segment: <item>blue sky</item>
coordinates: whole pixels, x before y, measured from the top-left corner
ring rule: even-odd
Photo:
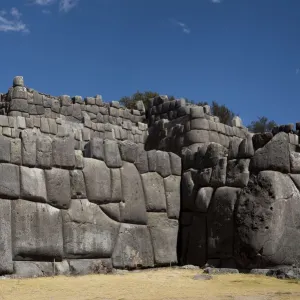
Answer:
[[[117,100],[122,96],[131,94],[137,91],[153,90],[163,94],[171,94],[177,97],[185,97],[197,101],[216,101],[227,106],[240,115],[246,125],[252,120],[263,115],[281,124],[300,121],[300,71],[296,70],[300,67],[300,0],[294,0],[105,0],[0,0],[0,49],[1,56],[0,91],[5,93],[10,86],[15,75],[23,75],[27,86],[34,88],[39,91],[55,95],[63,94],[89,96],[101,94],[106,101]]]

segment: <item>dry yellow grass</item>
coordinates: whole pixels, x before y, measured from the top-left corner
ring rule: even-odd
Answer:
[[[193,276],[202,272],[195,270],[173,269],[162,269],[127,273],[124,275],[94,275],[78,277],[59,277],[47,278],[0,280],[0,300],[12,299],[33,300],[128,300],[192,300],[205,299],[210,300],[214,299],[251,300],[285,300],[289,299],[293,300],[300,299],[300,283],[272,278],[263,276],[238,274],[226,275],[214,275],[212,280],[194,280]]]

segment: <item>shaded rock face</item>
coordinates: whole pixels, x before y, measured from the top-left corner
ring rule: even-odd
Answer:
[[[279,265],[291,265],[300,259],[299,245],[300,235],[300,195],[298,190],[289,175],[273,171],[262,171],[256,176],[252,176],[249,182],[248,187],[243,190],[236,211],[235,253],[238,264],[242,267],[252,268],[252,266],[261,267]]]

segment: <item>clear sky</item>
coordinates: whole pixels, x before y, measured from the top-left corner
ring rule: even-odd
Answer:
[[[122,96],[132,94],[136,91],[154,90],[160,93],[202,101],[216,101],[227,106],[240,115],[246,125],[252,120],[264,115],[280,124],[300,121],[300,38],[300,0],[122,0],[0,0],[0,91],[5,93],[11,85],[13,77],[17,75],[24,76],[25,84],[39,91],[55,95],[63,94],[89,96],[101,94],[106,101],[117,100]]]

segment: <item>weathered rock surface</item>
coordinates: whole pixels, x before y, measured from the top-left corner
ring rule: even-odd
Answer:
[[[252,176],[247,187],[242,192],[236,212],[235,255],[241,267],[254,267],[258,266],[262,267],[286,264],[289,265],[300,259],[300,254],[298,250],[298,242],[300,238],[300,233],[299,229],[300,223],[300,193],[289,176],[275,171],[261,171],[257,177]]]
[[[181,177],[179,176],[171,175],[165,178],[164,179],[164,184],[166,196],[167,212],[168,218],[173,218],[177,219],[179,218],[180,210],[180,185]]]
[[[176,249],[177,245],[178,227],[178,221],[176,220],[168,219],[167,214],[163,213],[148,213],[148,226],[152,239],[153,246],[154,252],[154,260],[156,265],[168,265],[177,263],[177,253]]]
[[[109,258],[113,251],[120,225],[108,217],[101,209],[98,205],[91,203],[86,199],[80,200],[72,200],[70,208],[62,211],[64,240],[64,250],[67,257],[90,258]]]
[[[104,274],[111,273],[112,271],[112,263],[111,259],[81,259],[79,260],[69,260],[70,272],[73,275],[77,275],[98,274]]]
[[[126,223],[141,224],[147,224],[147,218],[145,197],[139,172],[137,170],[134,164],[126,162],[125,161],[121,170],[122,186],[124,201],[120,205],[121,220]]]
[[[12,203],[12,224],[14,224],[12,228],[12,240],[13,258],[16,260],[40,260],[41,258],[53,260],[55,258],[61,258],[63,254],[63,243],[62,224],[61,211],[47,204],[42,203],[38,203],[22,200],[14,200]]]
[[[20,195],[20,180],[19,167],[15,165],[3,163],[4,164],[0,164],[0,197],[4,198],[13,199],[18,199]]]
[[[112,258],[114,268],[128,268],[130,269],[138,267],[154,267],[154,262],[153,247],[151,241],[151,236],[149,230],[146,225],[141,225],[121,224],[121,225],[117,241]]]

